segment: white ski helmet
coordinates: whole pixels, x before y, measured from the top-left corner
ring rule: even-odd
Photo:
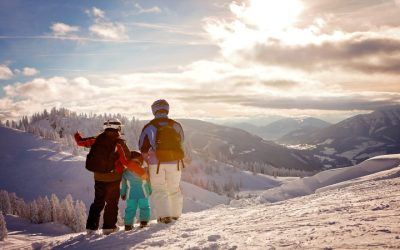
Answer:
[[[156,100],[151,106],[152,112],[154,116],[158,111],[163,110],[165,110],[167,113],[168,115],[169,111],[169,105],[167,101],[163,99],[159,99],[161,100]]]
[[[110,119],[104,122],[103,127],[104,130],[109,129],[114,129],[120,131],[122,130],[122,124],[119,119],[113,118],[111,119]]]

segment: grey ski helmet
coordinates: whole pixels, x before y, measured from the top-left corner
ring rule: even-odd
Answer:
[[[157,112],[161,110],[165,110],[167,113],[168,115],[169,111],[169,105],[167,101],[163,99],[162,99],[155,101],[151,106],[151,107],[153,115],[156,115]]]

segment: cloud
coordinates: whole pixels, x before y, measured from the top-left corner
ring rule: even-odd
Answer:
[[[3,88],[7,96],[27,99],[35,101],[42,103],[45,103],[63,100],[70,100],[83,99],[86,97],[94,96],[98,91],[97,87],[94,87],[86,78],[80,77],[69,80],[69,79],[62,77],[53,77],[48,79],[42,78],[37,78],[31,81],[23,83],[16,83],[12,85],[8,85]]]
[[[22,100],[16,101],[12,99],[7,97],[2,97],[4,98],[0,98],[0,120],[4,122],[6,119],[15,120],[20,119],[22,116],[27,115],[25,116],[31,115],[35,112],[38,112],[43,110],[41,103],[33,102],[30,100]]]
[[[347,69],[360,69],[366,72],[385,72],[399,73],[397,66],[390,64],[399,60],[381,60],[385,56],[396,54],[400,54],[400,39],[370,38],[365,38],[355,37],[347,40],[326,42],[319,45],[311,44],[303,46],[288,46],[278,42],[266,44],[257,44],[252,49],[244,50],[238,52],[242,59],[257,62],[268,65],[279,65],[297,68],[307,70],[315,69],[317,70],[326,69],[330,67],[341,67]],[[382,61],[382,63],[366,63],[366,59],[378,57],[377,61]]]
[[[33,76],[38,74],[40,72],[37,69],[29,67],[25,67],[22,71],[22,74],[25,76]]]
[[[217,42],[224,57],[233,63],[240,64],[262,64],[270,66],[292,67],[304,70],[328,70],[332,67],[339,67],[352,70],[369,68],[373,71],[381,72],[385,70],[395,74],[396,67],[392,70],[384,64],[370,63],[365,67],[361,67],[359,61],[387,61],[383,57],[395,54],[400,52],[400,30],[398,26],[400,19],[397,8],[393,2],[387,3],[372,0],[364,1],[354,1],[350,4],[343,0],[333,2],[325,1],[303,1],[302,8],[297,8],[301,13],[294,12],[290,15],[293,19],[288,23],[284,23],[284,27],[277,25],[261,12],[257,10],[262,6],[271,8],[267,11],[285,12],[277,7],[283,6],[273,3],[267,4],[266,1],[253,0],[247,5],[239,5],[234,2],[230,5],[234,20],[228,21],[221,19],[206,19],[205,28],[213,40]],[[368,29],[360,28],[363,23],[377,16],[387,21],[374,25],[367,25]],[[357,26],[351,27],[341,19],[345,19],[351,22],[357,21]],[[392,20],[393,8],[398,16]],[[374,6],[382,10],[374,14]],[[355,12],[357,16],[355,21],[353,17]],[[284,0],[286,1],[299,2],[296,0]],[[266,27],[267,24],[274,27]]]
[[[162,12],[161,8],[157,7],[159,6],[154,6],[150,8],[143,8],[139,3],[135,3],[135,5],[134,5],[136,9],[137,9],[140,14],[143,13],[160,13]]]
[[[0,65],[0,80],[6,80],[11,79],[14,75],[12,71],[7,65],[1,64]]]
[[[105,18],[105,11],[102,10],[102,9],[95,7],[93,7],[90,9],[85,10],[85,12],[88,16],[101,19],[104,18]]]
[[[106,22],[100,22],[102,23],[97,23],[90,26],[89,31],[90,29],[91,33],[99,37],[107,39],[116,40],[125,40],[129,38],[126,33],[126,29],[124,25],[116,23]]]
[[[96,17],[100,18],[104,18],[105,14],[106,13],[102,10],[98,8],[94,7],[92,9],[92,14]]]
[[[322,112],[358,110],[372,110],[384,106],[398,104],[400,99],[400,94],[380,91],[352,91],[318,82],[314,82],[303,75],[282,74],[279,70],[270,69],[266,72],[263,67],[244,68],[236,67],[223,61],[198,61],[180,69],[175,72],[170,72],[92,75],[88,77],[68,78],[62,77],[38,78],[22,83],[9,84],[4,89],[7,98],[13,102],[8,102],[10,107],[22,100],[36,103],[42,107],[62,106],[80,112],[89,112],[102,113],[106,111],[138,116],[142,119],[151,118],[150,105],[154,100],[162,98],[169,100],[175,117],[195,117],[199,118],[214,117],[231,117],[247,115],[252,116],[269,113],[273,110],[283,110],[288,115],[301,112],[306,115],[309,110],[318,110]],[[30,107],[26,106],[23,113],[29,113]]]
[[[67,24],[58,22],[59,23],[53,23],[51,27],[50,28],[55,36],[63,36],[76,32],[78,32],[80,28],[77,26],[71,26]]]
[[[369,31],[378,27],[397,27],[400,20],[398,0],[378,1],[380,0],[357,0],[349,2],[345,0],[330,1],[308,0],[303,2],[307,4],[307,7],[300,17],[302,25],[307,25],[312,22],[316,18],[321,18],[326,21],[326,25],[324,28],[324,33],[330,33],[336,30],[341,30],[346,32],[363,31]]]
[[[381,94],[373,94],[369,93],[359,94],[353,94],[349,93],[335,96],[311,96],[307,95],[291,97],[287,96],[259,96],[237,95],[231,95],[227,94],[219,95],[210,94],[206,95],[196,95],[188,97],[182,97],[181,100],[186,102],[195,99],[198,104],[207,103],[221,103],[233,105],[237,108],[244,109],[248,107],[267,110],[272,109],[288,110],[292,109],[301,110],[314,110],[335,111],[362,110],[367,111],[389,106],[400,105],[400,94],[393,94],[389,93]]]
[[[126,33],[126,27],[122,24],[120,23],[107,21],[105,15],[105,11],[95,7],[94,6],[91,10],[87,10],[86,13],[94,17],[93,23],[89,28],[90,32],[94,35],[101,38],[111,40],[117,41],[128,40],[129,38],[127,34]]]

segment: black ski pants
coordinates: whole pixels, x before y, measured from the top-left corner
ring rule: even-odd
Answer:
[[[87,221],[86,229],[97,230],[99,226],[100,214],[104,208],[103,221],[103,229],[111,229],[116,228],[117,219],[118,213],[118,205],[120,194],[120,181],[109,182],[97,181],[95,179],[95,195],[94,202],[91,204]]]

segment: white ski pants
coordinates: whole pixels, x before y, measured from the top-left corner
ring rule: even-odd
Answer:
[[[169,217],[180,217],[182,211],[183,199],[180,188],[181,170],[178,171],[176,163],[170,164],[161,163],[160,165],[158,175],[157,172],[157,164],[151,165],[149,167],[149,172],[152,189],[152,193],[150,197],[151,202],[152,212],[156,218]]]

